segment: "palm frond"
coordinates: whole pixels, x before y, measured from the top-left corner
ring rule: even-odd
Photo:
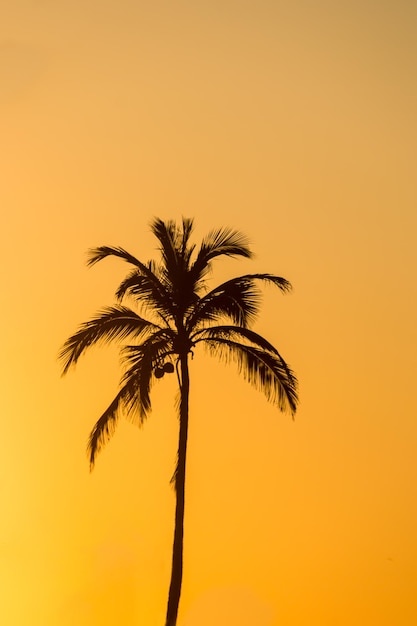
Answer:
[[[203,240],[201,246],[199,255],[207,262],[213,258],[220,255],[233,256],[242,256],[248,258],[252,258],[252,253],[249,247],[249,242],[247,237],[239,231],[229,228],[220,228],[211,231]]]
[[[297,390],[297,379],[289,367],[278,353],[253,346],[240,343],[224,337],[219,336],[215,338],[205,338],[201,340],[211,353],[227,363],[233,361],[237,363],[239,370],[247,381],[264,394],[269,401],[277,406],[282,411],[289,410],[293,416],[296,411],[298,399]]]
[[[172,299],[170,297],[169,291],[158,276],[154,269],[154,264],[151,260],[148,264],[143,263],[124,249],[120,247],[101,246],[90,250],[87,265],[91,266],[108,256],[116,256],[135,266],[136,272],[132,271],[119,287],[116,292],[116,296],[120,301],[127,288],[131,285],[132,277],[136,275],[143,278],[137,282],[143,287],[141,292],[137,294],[142,296],[148,301],[149,305],[154,307],[166,317],[173,315]]]
[[[226,317],[232,320],[235,324],[247,327],[255,318],[257,314],[260,300],[260,292],[256,282],[268,282],[277,286],[281,291],[286,292],[291,289],[291,284],[286,279],[270,274],[249,274],[234,278],[216,287],[211,291],[203,296],[194,306],[187,319],[187,326],[190,330],[203,324],[207,321],[212,321]]]
[[[142,310],[155,314],[162,319],[165,325],[169,326],[169,320],[174,318],[175,308],[172,296],[166,288],[162,285],[156,285],[154,281],[149,280],[148,276],[144,276],[141,272],[135,269],[127,275],[120,284],[116,292],[116,297],[120,302],[127,296],[133,297]]]
[[[88,440],[87,449],[90,465],[90,472],[93,469],[97,455],[114,434],[117,426],[117,422],[120,416],[120,406],[123,401],[123,397],[125,393],[125,389],[121,389],[112,402],[99,419],[98,419],[91,432]]]
[[[267,340],[256,332],[241,326],[221,325],[219,326],[212,326],[198,330],[191,337],[193,344],[206,340],[228,339],[249,345],[252,345],[266,351],[272,352],[280,358],[282,358],[276,348]]]
[[[193,250],[195,246],[189,243],[190,237],[193,230],[193,220],[183,216],[181,226],[179,226],[172,220],[164,221],[159,218],[155,218],[151,224],[151,230],[160,242],[162,255],[166,266],[174,266],[177,264],[183,264],[187,265]]]
[[[91,432],[87,446],[90,462],[90,469],[92,470],[95,462],[96,456],[114,434],[118,420],[123,413],[126,417],[141,426],[151,410],[150,392],[155,364],[172,350],[172,342],[170,333],[163,329],[157,331],[140,346],[127,346],[122,349],[125,364],[129,366],[122,376],[120,390],[112,402],[96,423]]]
[[[118,301],[122,301],[125,296],[131,294],[133,289],[138,289],[138,283],[140,288],[143,282],[146,281],[145,285],[147,288],[144,294],[144,296],[148,299],[152,292],[149,288],[149,284],[146,280],[144,276],[136,269],[134,269],[124,278],[116,290],[115,295]]]
[[[91,267],[100,261],[109,256],[115,256],[122,259],[131,264],[132,264],[141,269],[145,266],[139,260],[124,249],[120,247],[108,246],[98,246],[100,247],[91,248],[88,252],[87,266]]]
[[[127,410],[129,416],[139,415],[140,420],[143,420],[148,414],[151,408],[150,392],[154,376],[153,375],[155,367],[159,365],[168,354],[172,354],[173,340],[175,336],[174,332],[168,329],[161,329],[152,334],[149,338],[140,345],[125,346],[122,350],[122,358],[123,362],[127,368],[122,378],[122,385],[130,384],[130,381],[136,381],[137,385],[132,396],[125,401]]]
[[[218,286],[198,300],[192,308],[187,320],[187,328],[191,331],[207,322],[225,318],[229,319],[236,324],[246,327],[251,323],[256,316],[260,299],[260,292],[254,281],[242,277],[230,280]]]
[[[159,218],[155,218],[151,224],[151,230],[161,244],[160,248],[165,268],[175,271],[179,264],[178,252],[176,244],[176,241],[178,237],[178,229],[176,223],[172,220],[165,222]]]
[[[162,257],[161,271],[162,277],[162,281],[167,291],[171,296],[176,309],[176,316],[180,317],[195,299],[194,281],[189,271],[190,261],[194,246],[189,243],[189,239],[192,231],[193,221],[184,217],[180,227],[173,220],[165,222],[158,218],[155,218],[151,225],[152,230],[160,243],[160,250]]]
[[[184,260],[187,269],[189,266],[191,256],[195,248],[194,244],[190,245],[189,241],[193,230],[193,220],[188,218],[182,217],[182,225],[181,248],[181,256]]]
[[[287,293],[292,290],[292,286],[290,282],[285,278],[268,273],[260,273],[256,274],[249,274],[241,277],[248,280],[258,280],[262,281],[266,283],[271,283],[280,289],[283,293]]]
[[[210,268],[210,263],[214,258],[222,255],[232,257],[240,256],[251,259],[252,255],[247,237],[238,231],[228,228],[221,228],[211,231],[203,240],[200,249],[192,266],[191,271],[194,281],[198,282],[206,275]]]
[[[75,364],[86,349],[99,342],[109,342],[117,340],[121,340],[131,337],[139,338],[149,332],[154,331],[160,327],[141,317],[129,308],[121,305],[104,308],[96,317],[89,321],[82,324],[79,328],[64,344],[59,354],[59,358],[63,363],[63,375],[67,372],[70,367]]]

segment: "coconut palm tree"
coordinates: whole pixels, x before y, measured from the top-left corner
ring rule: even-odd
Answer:
[[[151,409],[150,390],[156,380],[176,371],[179,388],[179,439],[176,468],[172,478],[176,494],[176,505],[171,578],[165,626],[175,626],[180,598],[183,564],[183,530],[189,396],[189,355],[201,344],[209,353],[226,362],[234,361],[243,376],[281,410],[295,414],[297,402],[297,382],[294,374],[274,346],[250,328],[259,308],[259,283],[270,283],[285,293],[292,288],[286,279],[268,273],[248,274],[229,280],[208,291],[206,281],[214,259],[221,256],[252,258],[247,239],[239,232],[226,228],[215,230],[205,237],[198,249],[190,242],[193,220],[183,218],[181,224],[156,218],[150,226],[159,243],[161,260],[143,263],[122,248],[103,246],[90,250],[88,261],[89,267],[109,256],[115,256],[127,262],[132,268],[116,291],[117,304],[100,311],[97,316],[82,325],[64,344],[60,353],[64,375],[87,349],[99,343],[120,342],[124,370],[117,395],[93,427],[88,442],[90,469],[94,466],[97,455],[113,434],[119,417],[124,414],[143,424]],[[123,304],[129,298],[137,310]]]

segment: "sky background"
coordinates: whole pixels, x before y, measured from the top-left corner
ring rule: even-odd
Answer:
[[[0,169],[2,316],[0,479],[1,490],[0,545],[1,623],[10,626],[127,626],[164,624],[170,572],[175,497],[169,483],[175,462],[177,430],[174,376],[154,386],[152,416],[141,431],[124,421],[89,475],[85,446],[91,427],[116,393],[119,373],[116,349],[92,350],[64,380],[56,357],[63,341],[102,306],[114,303],[114,291],[128,267],[112,259],[87,271],[85,250],[96,245],[120,245],[145,261],[157,254],[148,224],[152,218],[194,217],[196,241],[212,228],[229,225],[248,234],[257,257],[252,262],[226,260],[215,267],[214,282],[248,272],[272,272],[288,278],[295,287],[290,296],[268,288],[256,329],[278,347],[299,377],[301,404],[295,421],[279,413],[236,374],[197,350],[192,364],[188,475],[185,529],[185,570],[178,626],[412,626],[417,623],[417,408],[415,375],[417,362],[416,203],[417,5],[410,1],[210,1],[2,0],[0,32]]]

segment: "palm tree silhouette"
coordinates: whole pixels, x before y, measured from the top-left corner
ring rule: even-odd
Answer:
[[[101,342],[134,342],[120,347],[124,368],[119,392],[92,429],[88,443],[90,470],[94,465],[97,455],[113,434],[121,413],[137,418],[141,425],[151,410],[150,392],[152,384],[166,373],[176,372],[179,386],[179,439],[176,468],[172,479],[176,494],[176,505],[171,578],[165,626],[176,626],[181,589],[183,564],[183,530],[189,395],[189,356],[200,343],[211,353],[226,362],[234,361],[245,378],[281,410],[295,413],[297,402],[297,379],[275,347],[261,336],[250,329],[259,307],[259,283],[271,283],[285,293],[291,289],[290,283],[283,278],[270,274],[248,274],[229,280],[209,291],[205,284],[214,259],[220,256],[252,258],[247,239],[240,232],[226,228],[213,230],[203,240],[198,250],[190,241],[194,220],[183,218],[181,224],[154,218],[150,228],[159,241],[161,257],[160,261],[141,262],[122,248],[103,246],[90,250],[88,262],[89,267],[109,256],[116,256],[129,263],[132,269],[118,287],[116,295],[119,304],[101,310],[97,316],[84,324],[64,343],[59,356],[63,363],[63,375],[67,372],[87,349]],[[133,300],[145,317],[121,303],[127,297]]]

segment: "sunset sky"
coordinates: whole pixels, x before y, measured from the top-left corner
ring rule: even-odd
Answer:
[[[191,398],[185,534],[185,568],[178,626],[414,626],[417,622],[417,244],[416,163],[417,141],[417,4],[409,0],[294,1],[198,0],[15,0],[3,3],[0,24],[0,177],[2,300],[1,418],[0,623],[5,626],[163,626],[169,583],[175,497],[170,484],[178,442],[174,376],[154,386],[152,415],[142,430],[124,420],[90,475],[85,449],[90,429],[116,393],[120,371],[117,349],[94,349],[63,379],[56,355],[66,338],[103,306],[114,304],[114,292],[128,266],[113,258],[87,270],[86,249],[103,244],[122,246],[145,261],[158,255],[148,226],[154,215],[166,219],[195,218],[195,242],[213,227],[230,226],[246,233],[256,255],[253,261],[224,260],[214,266],[213,283],[248,272],[272,272],[294,283],[291,296],[267,288],[256,330],[277,346],[300,379],[300,406],[295,421],[275,409],[237,374],[197,349],[191,365]]]

